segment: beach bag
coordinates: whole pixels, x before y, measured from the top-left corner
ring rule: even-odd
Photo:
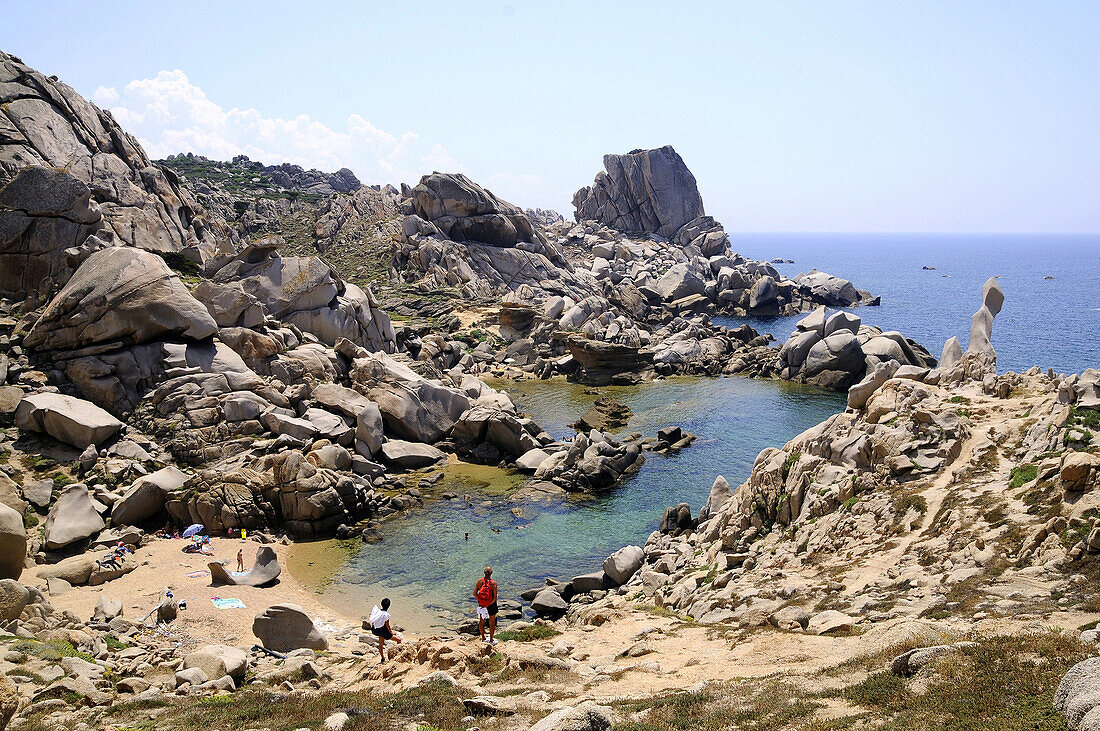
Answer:
[[[492,603],[494,593],[489,581],[483,581],[477,590],[476,596],[479,606],[486,607]]]

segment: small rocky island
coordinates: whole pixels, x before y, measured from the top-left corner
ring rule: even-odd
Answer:
[[[652,728],[691,727],[718,727],[721,718],[787,718],[777,728],[879,727],[949,697],[975,703],[1010,686],[1023,695],[997,699],[1001,707],[1035,709],[1075,730],[1100,728],[1097,561],[1100,550],[1100,371],[999,373],[991,334],[1005,296],[995,278],[984,286],[966,350],[951,338],[939,357],[903,333],[864,325],[857,312],[880,301],[845,278],[813,270],[788,278],[768,262],[747,260],[704,206],[694,176],[672,146],[604,156],[602,172],[573,196],[573,217],[515,206],[460,173],[433,172],[412,186],[364,186],[347,168],[331,173],[235,158],[225,163],[187,154],[154,162],[116,120],[65,85],[0,52],[0,729],[351,727],[367,716],[391,728],[607,729]],[[757,457],[747,480],[735,487],[718,474],[704,504],[670,504],[648,539],[616,549],[589,572],[502,594],[499,646],[479,642],[475,619],[404,639],[381,665],[370,625],[305,583],[309,565],[335,561],[332,536],[365,550],[385,551],[389,518],[428,513],[457,495],[440,487],[448,468],[479,466],[522,477],[524,495],[563,502],[626,489],[646,463],[690,448],[695,437],[677,424],[626,434],[633,412],[600,389],[681,376],[729,375],[801,383],[846,394],[845,410]],[[552,434],[515,405],[507,384],[532,379],[592,389],[571,434]],[[733,319],[803,315],[784,343]],[[303,561],[294,550],[324,545]]]

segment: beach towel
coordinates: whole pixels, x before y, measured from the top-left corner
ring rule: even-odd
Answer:
[[[212,598],[211,600],[216,609],[242,609],[246,608],[244,603],[240,600],[235,598]]]
[[[204,576],[209,575],[209,571],[205,570],[198,570],[185,574],[186,577],[191,578],[199,578]]]

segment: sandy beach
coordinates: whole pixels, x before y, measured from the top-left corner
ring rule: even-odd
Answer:
[[[236,552],[243,547],[246,569],[250,568],[260,544],[250,539],[210,538],[214,556],[184,553],[181,549],[187,542],[183,540],[154,538],[134,552],[139,566],[133,571],[107,584],[91,587],[75,587],[63,594],[49,597],[56,609],[71,611],[84,621],[90,617],[99,598],[104,595],[122,601],[126,618],[138,620],[154,606],[161,591],[168,587],[186,606],[173,626],[181,635],[193,637],[196,641],[247,645],[253,639],[251,625],[256,613],[273,604],[290,603],[301,605],[323,629],[360,626],[361,618],[352,608],[329,603],[297,577],[296,572],[287,568],[297,563],[291,558],[295,547],[271,543],[283,568],[277,584],[262,588],[243,586],[212,586],[207,564],[214,560],[222,560],[232,569],[236,567]],[[244,608],[217,609],[211,600],[215,598],[237,598],[244,604]],[[362,613],[369,614],[369,606]]]

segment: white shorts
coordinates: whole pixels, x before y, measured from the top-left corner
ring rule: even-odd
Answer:
[[[477,614],[476,616],[480,619],[489,619],[488,609],[487,607],[477,606]]]

